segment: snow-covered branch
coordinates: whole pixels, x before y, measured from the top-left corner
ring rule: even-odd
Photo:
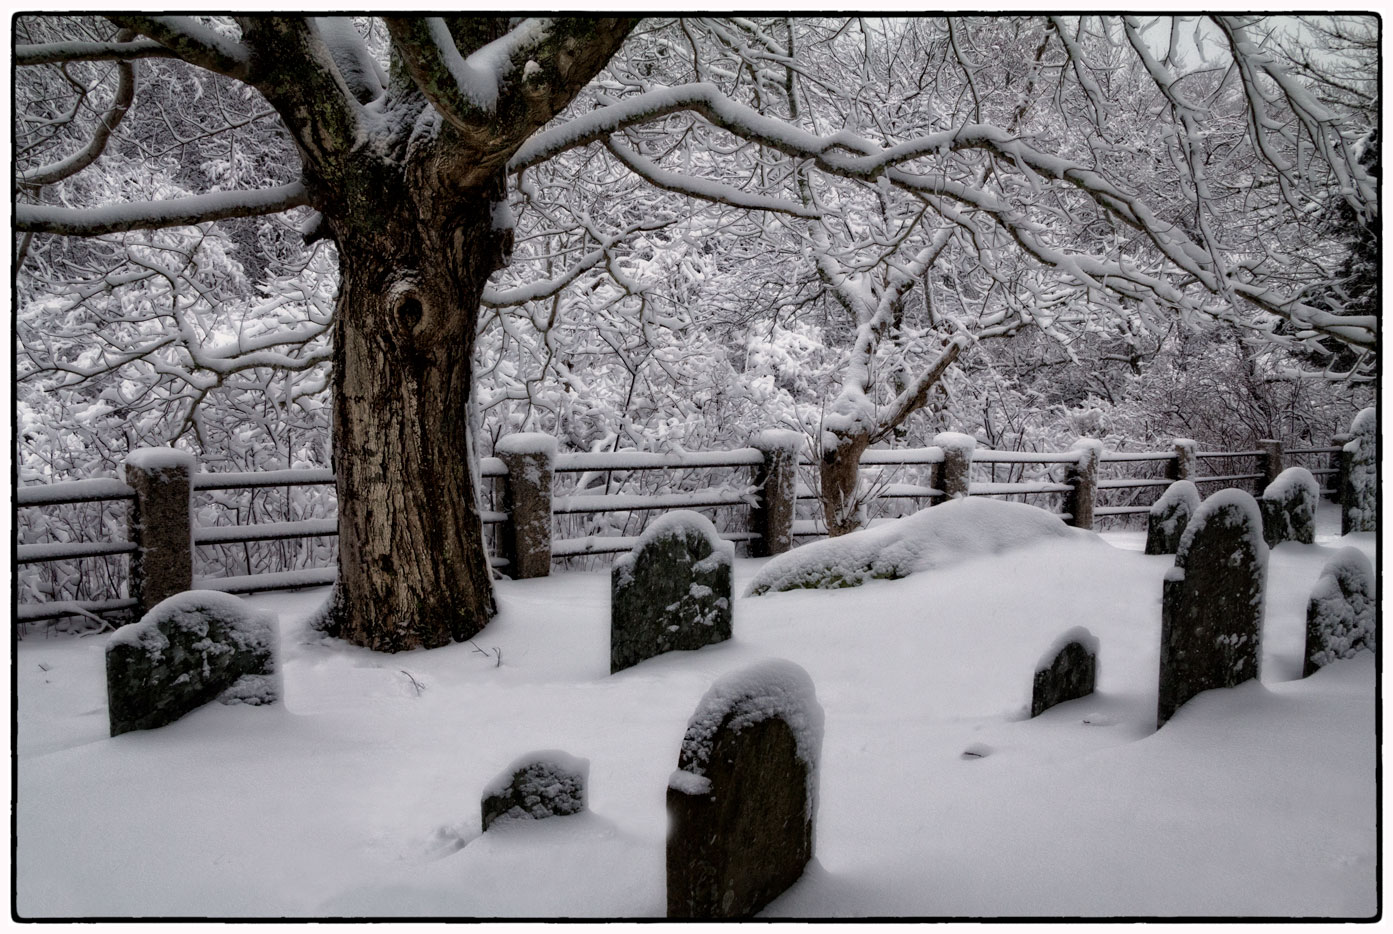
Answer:
[[[77,236],[90,236],[143,229],[156,229],[191,225],[229,218],[245,217],[279,212],[310,203],[303,183],[295,182],[275,188],[253,191],[234,191],[218,192],[165,201],[134,202],[79,208],[19,204],[15,206],[14,225],[20,231]]]
[[[189,17],[177,16],[145,16],[112,14],[107,17],[121,27],[140,33],[159,43],[184,61],[240,80],[246,77],[251,59],[251,51],[240,42],[225,37]]]

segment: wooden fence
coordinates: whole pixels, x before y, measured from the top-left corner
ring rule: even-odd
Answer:
[[[487,486],[481,517],[493,548],[492,563],[515,577],[542,576],[554,562],[631,550],[637,535],[566,535],[576,521],[607,513],[626,517],[681,508],[714,511],[723,516],[723,538],[741,544],[753,556],[776,554],[804,539],[825,535],[816,501],[814,464],[807,456],[754,447],[726,451],[664,454],[629,452],[552,454],[546,447],[498,445],[500,456],[482,458],[479,471]],[[334,475],[327,469],[200,473],[192,456],[158,448],[134,454],[124,463],[125,479],[102,478],[18,487],[14,496],[18,510],[102,501],[127,502],[127,540],[24,543],[16,545],[16,566],[123,556],[129,561],[127,594],[111,593],[107,598],[16,603],[18,622],[141,612],[163,597],[191,587],[241,593],[319,586],[334,582],[333,566],[234,576],[194,578],[193,553],[200,547],[337,536],[335,518],[239,525],[197,526],[189,503],[195,492],[333,485]],[[1192,479],[1206,494],[1217,488],[1241,486],[1258,493],[1284,468],[1300,461],[1338,496],[1342,435],[1329,447],[1284,448],[1279,441],[1262,441],[1256,450],[1198,452],[1191,441],[1178,441],[1166,452],[1108,452],[1092,441],[1065,452],[1013,452],[954,447],[947,458],[944,446],[866,451],[861,458],[863,485],[874,508],[901,514],[959,495],[1002,497],[1031,501],[1054,510],[1073,525],[1091,529],[1100,520],[1144,515],[1163,488],[1176,479]],[[692,491],[652,493],[609,492],[637,476],[651,471],[725,471],[726,479]],[[567,485],[567,493],[553,495],[553,484]]]

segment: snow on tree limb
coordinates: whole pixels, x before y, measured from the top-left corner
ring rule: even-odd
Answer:
[[[130,60],[117,62],[118,84],[111,106],[100,118],[98,124],[86,146],[66,157],[48,165],[25,171],[19,172],[19,182],[25,186],[40,186],[52,184],[75,175],[98,159],[105,150],[112,133],[123,119],[134,101],[136,87],[134,66]],[[124,30],[118,36],[118,42],[127,42],[135,37],[132,32]]]
[[[188,17],[178,16],[137,16],[111,14],[107,18],[118,25],[145,35],[166,47],[178,57],[192,64],[241,80],[247,76],[251,58],[250,50],[240,42],[228,39]]]
[[[745,191],[707,179],[688,176],[666,170],[624,145],[615,138],[604,140],[607,150],[632,171],[652,184],[664,190],[730,206],[787,214],[808,218],[818,217],[820,212],[797,202]]]
[[[144,58],[173,58],[178,57],[174,51],[151,39],[142,39],[131,42],[98,42],[76,41],[15,45],[13,51],[13,61],[16,66],[32,66],[83,61],[131,61]]]
[[[165,201],[131,202],[88,208],[73,208],[44,205],[16,204],[14,211],[14,226],[18,231],[78,236],[90,236],[144,229],[155,229],[199,224],[208,221],[275,213],[309,203],[309,195],[303,184],[299,181],[272,189],[218,192]]]

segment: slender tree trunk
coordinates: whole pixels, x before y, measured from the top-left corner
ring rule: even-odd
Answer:
[[[503,193],[501,184],[447,196],[424,185],[396,202],[403,206],[375,224],[336,222],[342,275],[335,322],[334,452],[339,510],[339,576],[323,627],[332,634],[381,652],[435,647],[473,637],[495,613],[491,577],[471,470],[468,404],[472,383],[472,352],[480,295],[488,276],[504,262],[511,231],[495,229],[495,206]],[[393,193],[385,193],[377,208],[394,202]],[[448,204],[448,217],[436,208]]]
[[[824,448],[821,455],[820,473],[821,501],[828,535],[834,537],[858,530],[861,526],[860,505],[857,497],[859,481],[859,460],[869,443],[869,435],[863,433],[852,435],[837,435],[837,446]]]

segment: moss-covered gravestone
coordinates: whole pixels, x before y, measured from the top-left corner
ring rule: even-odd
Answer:
[[[533,820],[577,814],[585,810],[585,792],[589,769],[589,760],[572,756],[562,751],[549,750],[532,753],[516,760],[485,789],[481,805],[483,830],[487,831],[492,824],[501,819]]]
[[[1376,651],[1376,630],[1375,603],[1371,589],[1373,569],[1367,557],[1355,547],[1345,547],[1326,564],[1312,592],[1308,603],[1306,637],[1302,677],[1308,677],[1320,668],[1336,660],[1351,657],[1361,650]]]
[[[730,639],[732,628],[732,581],[733,545],[720,539],[711,521],[692,511],[674,511],[656,520],[643,532],[633,551],[617,560],[612,567],[611,638],[611,674],[656,655],[675,650],[687,650]]]
[[[1288,540],[1310,545],[1314,542],[1315,520],[1320,488],[1311,471],[1299,466],[1285,469],[1266,487],[1259,502],[1262,513],[1264,538],[1270,548]]]
[[[1091,694],[1095,688],[1096,681],[1098,640],[1086,627],[1074,627],[1061,635],[1041,657],[1034,675],[1030,717],[1035,717],[1055,705]]]
[[[1351,425],[1352,438],[1342,449],[1343,479],[1341,494],[1342,516],[1342,535],[1354,532],[1369,532],[1377,530],[1378,465],[1377,452],[1377,414],[1375,408],[1365,408],[1357,414]]]
[[[1175,564],[1163,582],[1163,611],[1157,722],[1160,727],[1191,697],[1208,689],[1233,686],[1257,677],[1268,550],[1262,535],[1262,521],[1258,505],[1250,493],[1228,488],[1212,495],[1191,518],[1177,551]]]
[[[723,677],[709,689],[690,720],[667,792],[670,827],[666,853],[667,913],[670,918],[718,919],[751,917],[799,879],[813,852],[818,762],[823,734],[823,714],[807,672],[789,661],[771,660]]]
[[[274,614],[250,610],[240,598],[216,591],[190,591],[162,600],[138,622],[116,631],[106,646],[107,687],[111,735],[162,726],[215,699],[228,703],[267,704],[279,699],[274,660]]]
[[[1174,554],[1190,518],[1201,504],[1201,497],[1195,484],[1188,480],[1173,481],[1149,509],[1145,550],[1146,555]]]

